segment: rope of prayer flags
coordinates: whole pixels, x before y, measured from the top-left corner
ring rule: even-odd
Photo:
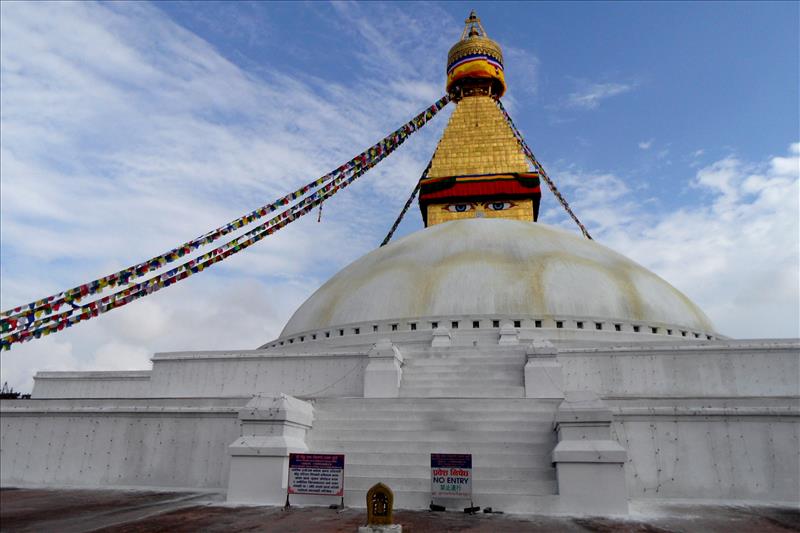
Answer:
[[[229,233],[237,230],[270,213],[286,207],[292,202],[328,181],[352,172],[384,152],[391,152],[404,141],[406,137],[421,127],[449,102],[449,97],[445,96],[380,141],[331,172],[278,199],[209,232],[155,257],[109,275],[33,302],[1,312],[0,317],[5,318],[9,317],[17,319],[28,316],[32,311],[36,317],[55,312],[65,303],[78,302],[85,296],[102,292],[104,288],[127,284],[131,281],[191,253],[200,247],[211,243]],[[0,321],[0,331],[7,331],[10,325],[4,321]]]
[[[1,349],[9,350],[12,344],[26,342],[71,327],[75,324],[123,306],[142,297],[158,291],[203,270],[244,249],[284,227],[294,220],[306,214],[318,205],[362,175],[389,154],[371,162],[352,176],[335,184],[326,185],[322,194],[316,192],[305,199],[310,201],[298,204],[290,208],[291,213],[285,212],[259,227],[259,231],[243,242],[239,242],[235,239],[199,258],[187,262],[158,276],[155,276],[116,293],[60,314],[53,315],[35,323],[32,328],[13,333],[0,340]],[[271,222],[277,222],[269,227],[263,227]]]
[[[495,100],[507,123],[512,130],[518,142],[525,154],[544,180],[553,194],[568,214],[578,226],[584,236],[588,239],[593,240],[587,229],[580,221],[548,175],[527,144],[500,100]]]
[[[382,247],[388,244],[403,218],[410,207],[420,188],[422,181],[426,178],[432,163],[432,159],[431,159],[421,176],[406,203],[384,239],[380,245]]]
[[[68,300],[63,297],[72,289],[33,303],[7,311],[1,315],[10,317],[0,320],[2,333],[13,332],[0,339],[0,349],[9,350],[12,344],[46,336],[103,313],[177,282],[248,247],[307,213],[312,209],[365,173],[395,150],[409,135],[422,127],[449,102],[449,97],[445,96],[387,137],[352,160],[358,162],[341,172],[349,163],[313,182],[327,183],[295,205],[252,230],[207,253],[168,271],[118,292],[82,306],[74,304],[83,296],[101,291],[103,287],[122,283],[120,279],[100,286],[100,279],[78,287],[80,296]],[[312,189],[304,187],[270,205],[288,205],[290,196],[293,201]],[[57,313],[59,307],[66,302],[72,307],[63,313]],[[151,269],[136,270],[136,277],[141,277]],[[204,244],[212,242],[233,229],[228,229]],[[158,261],[158,265],[154,265],[154,270],[166,264]],[[253,218],[234,229],[253,222]],[[50,316],[38,319],[43,313]],[[247,219],[251,214],[237,220]]]
[[[256,236],[266,229],[277,226],[279,230],[284,225],[278,224],[283,220],[288,219],[291,214],[305,207],[310,204],[322,206],[322,202],[341,188],[337,187],[345,179],[341,177],[336,179],[316,191],[285,211],[226,243],[173,269],[161,275],[161,279],[174,276],[180,271],[186,269],[191,269],[192,273],[196,273],[194,266],[200,264],[209,259],[217,257],[231,249],[238,252],[242,242],[247,242],[247,238]],[[59,313],[36,320],[18,329],[36,329],[54,320],[62,320],[72,314],[79,307],[75,306],[63,313]],[[363,174],[391,153],[386,151],[362,167],[346,180],[347,184]],[[130,292],[126,289],[115,294],[125,296]],[[110,300],[106,297],[96,301],[107,304]],[[330,194],[323,194],[329,191],[334,191]],[[313,202],[319,198],[320,202]],[[151,280],[158,278],[158,276],[150,279]]]

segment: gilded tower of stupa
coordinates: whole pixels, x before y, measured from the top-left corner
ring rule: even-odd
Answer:
[[[452,220],[468,218],[502,218],[530,221],[537,220],[541,193],[538,173],[531,171],[525,156],[496,102],[506,91],[502,49],[488,36],[474,10],[467,19],[461,38],[449,51],[447,63],[447,91],[457,105],[434,154],[428,174],[421,182],[420,206],[426,227]]]

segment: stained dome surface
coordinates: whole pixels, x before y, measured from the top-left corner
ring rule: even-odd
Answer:
[[[708,317],[683,294],[657,275],[611,249],[561,229],[539,223],[501,219],[468,219],[443,223],[414,233],[365,255],[337,273],[300,306],[285,327],[280,337],[342,325],[399,318],[450,316],[507,315],[525,317],[581,317],[669,325],[710,332],[715,331]]]

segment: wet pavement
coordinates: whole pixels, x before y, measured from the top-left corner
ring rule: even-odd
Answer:
[[[2,488],[0,492],[0,531],[17,532],[55,531],[62,533],[95,531],[137,533],[162,531],[179,532],[212,532],[253,531],[301,533],[354,532],[365,523],[366,513],[363,509],[289,508],[225,505],[220,494],[197,493],[63,489],[55,490]],[[563,517],[532,515],[479,514],[469,515],[459,512],[395,511],[395,522],[401,524],[405,533],[460,532],[513,533],[536,532],[626,532],[659,533],[676,532],[745,533],[800,532],[800,507],[742,505],[736,506],[675,503],[632,502],[632,516],[627,518],[589,517]]]

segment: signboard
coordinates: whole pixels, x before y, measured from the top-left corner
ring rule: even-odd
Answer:
[[[341,454],[319,454],[291,453],[289,459],[288,494],[305,494],[339,496],[344,496],[344,466],[345,456]]]
[[[450,497],[471,498],[472,492],[472,454],[431,454],[431,497]]]

